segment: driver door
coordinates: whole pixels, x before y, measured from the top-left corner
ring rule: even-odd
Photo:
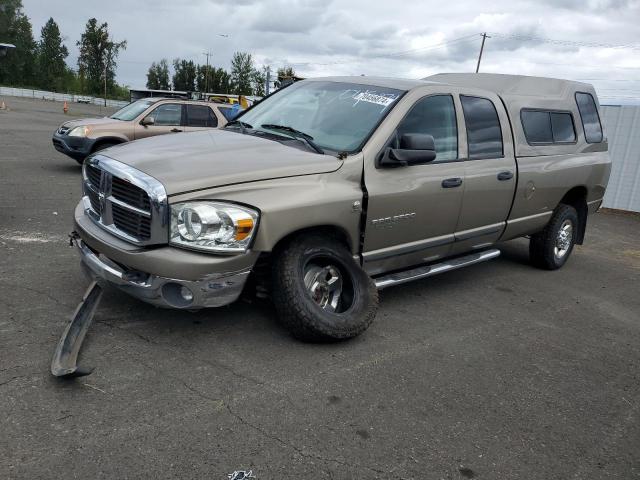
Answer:
[[[176,103],[165,103],[158,106],[144,117],[151,117],[155,120],[153,125],[144,125],[137,123],[135,127],[135,139],[139,139],[162,134],[182,132],[184,123],[183,105]]]
[[[462,129],[458,121],[461,117],[456,101],[452,95],[443,93],[424,96],[416,100],[399,123],[385,146],[393,146],[404,133],[430,134],[435,138],[436,159],[423,164],[387,168],[381,167],[379,162],[365,161],[365,182],[368,195],[363,260],[364,269],[372,275],[434,261],[448,255],[452,247],[463,198],[464,164],[457,161],[459,157],[459,133]]]

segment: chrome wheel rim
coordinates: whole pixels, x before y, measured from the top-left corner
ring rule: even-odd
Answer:
[[[571,247],[572,242],[573,238],[573,223],[567,219],[562,224],[557,234],[555,242],[554,251],[556,258],[563,258],[568,252]]]
[[[333,264],[321,265],[310,263],[305,267],[304,278],[305,286],[312,300],[321,308],[335,313],[340,308],[340,301],[343,290],[343,279],[342,274],[339,268]]]

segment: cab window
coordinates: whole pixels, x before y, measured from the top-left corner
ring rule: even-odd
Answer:
[[[182,106],[178,104],[163,104],[154,109],[149,116],[154,117],[154,126],[180,126],[182,121]]]
[[[452,96],[448,95],[436,95],[423,98],[416,103],[397,128],[397,139],[401,138],[403,134],[414,133],[427,134],[433,136],[436,149],[436,158],[433,162],[451,161],[458,158],[458,138],[455,108]]]
[[[503,141],[500,122],[498,116],[497,111],[492,101],[485,98],[461,95],[460,98],[463,109],[467,132],[469,160],[479,159],[498,158],[503,157]]]
[[[217,119],[210,108],[208,106],[198,105],[187,105],[187,126],[194,127],[206,127],[212,128],[217,127],[218,123]]]

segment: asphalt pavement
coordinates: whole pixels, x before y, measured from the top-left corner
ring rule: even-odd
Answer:
[[[383,291],[378,318],[366,333],[350,342],[312,346],[294,340],[277,324],[273,310],[264,304],[240,302],[225,308],[194,313],[156,309],[113,290],[106,291],[83,349],[82,364],[96,367],[91,376],[63,382],[50,376],[49,365],[56,342],[88,285],[66,236],[72,229],[72,211],[80,196],[80,166],[51,147],[51,133],[67,117],[106,113],[97,107],[73,105],[66,117],[59,103],[4,97],[11,111],[0,111],[0,479],[100,478],[225,479],[235,471],[252,471],[257,480],[276,479],[640,479],[640,216],[602,212],[590,218],[585,245],[577,247],[565,268],[552,273],[530,267],[526,239],[501,244],[502,256],[497,260]]]

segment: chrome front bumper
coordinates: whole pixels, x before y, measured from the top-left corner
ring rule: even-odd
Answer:
[[[224,306],[237,300],[241,293],[251,270],[249,269],[237,272],[221,274],[212,274],[200,280],[194,281],[161,277],[134,270],[125,270],[119,265],[89,248],[81,239],[75,239],[74,242],[80,254],[82,264],[86,273],[91,279],[114,286],[136,298],[159,307],[183,309],[197,309]]]

